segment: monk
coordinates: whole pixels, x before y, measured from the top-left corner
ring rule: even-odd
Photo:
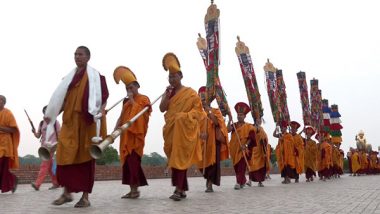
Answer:
[[[378,152],[374,151],[371,151],[369,156],[370,160],[370,173],[373,174],[377,174],[378,172],[377,167],[378,163],[378,159],[377,158]]]
[[[14,174],[9,171],[9,169],[15,169],[19,167],[18,148],[20,137],[20,133],[15,119],[11,111],[4,107],[6,103],[6,97],[0,94],[0,187],[2,194],[11,190],[13,194],[16,191],[18,182],[18,178]]]
[[[147,133],[149,118],[151,111],[150,107],[145,113],[138,118],[128,129],[122,132],[120,139],[120,159],[122,167],[122,184],[130,185],[130,192],[121,197],[124,198],[128,198],[132,199],[140,197],[140,192],[138,191],[138,187],[148,185],[147,181],[141,166],[141,160],[145,143],[145,137]],[[123,106],[121,114],[116,124],[115,130],[116,129],[126,123],[146,107],[150,105],[150,101],[148,97],[139,93],[140,84],[138,82],[134,73],[129,68],[122,66],[118,66],[114,72],[115,82],[119,84],[120,78],[125,85],[128,97]]]
[[[236,176],[236,183],[234,187],[235,191],[243,188],[247,181],[245,174],[247,168],[247,164],[249,157],[247,157],[249,152],[247,148],[251,140],[255,142],[254,128],[252,124],[245,122],[246,114],[251,111],[249,105],[243,102],[238,102],[234,107],[237,114],[237,122],[232,125],[230,121],[227,126],[228,132],[231,132],[231,138],[229,143],[230,153]]]
[[[332,144],[332,160],[333,166],[332,170],[333,176],[334,178],[338,178],[339,173],[340,169],[340,152],[338,146],[334,144],[333,146]]]
[[[361,167],[359,155],[358,151],[356,149],[352,149],[351,152],[352,153],[351,157],[351,161],[352,165],[351,165],[353,176],[355,176],[359,175],[360,167]]]
[[[254,128],[252,133],[250,133],[254,139],[250,140],[248,144],[248,150],[251,155],[249,162],[250,169],[249,174],[250,181],[247,183],[251,185],[251,181],[258,182],[258,187],[264,187],[263,183],[262,183],[265,179],[265,177],[269,168],[269,159],[267,158],[268,152],[267,154],[268,146],[268,138],[266,133],[261,125],[263,120],[258,116],[255,120]]]
[[[323,131],[321,131],[320,134],[320,139],[321,143],[320,148],[320,165],[319,172],[321,176],[321,180],[325,181],[330,178],[333,164],[332,163],[332,146],[328,143],[329,138],[328,136],[329,134]]]
[[[268,142],[266,150],[266,154],[267,160],[269,164],[266,171],[266,179],[270,179],[269,180],[271,179],[270,175],[271,165],[271,156],[273,149],[269,143]]]
[[[347,151],[347,156],[349,171],[350,174],[348,175],[352,176],[352,152],[353,148],[351,147],[350,146],[348,153]]]
[[[316,176],[317,166],[317,154],[318,150],[316,142],[312,139],[311,138],[315,133],[315,131],[313,127],[309,126],[305,128],[305,130],[306,136],[304,150],[304,167],[305,171],[306,181],[307,182],[313,181],[315,179],[312,177]]]
[[[295,183],[298,183],[299,181],[299,175],[303,173],[304,169],[304,143],[303,139],[300,134],[297,133],[297,131],[300,126],[300,124],[299,123],[295,121],[291,121],[290,124],[291,129],[291,133],[293,137],[295,149],[296,171]]]
[[[183,75],[178,58],[172,53],[167,53],[163,59],[163,66],[166,71],[169,70],[169,75],[168,79],[170,85],[164,93],[163,97],[160,104],[160,111],[164,112],[165,124],[163,128],[164,147],[164,151],[168,159],[168,165],[171,169],[172,175],[172,185],[175,186],[175,191],[169,198],[177,202],[187,197],[185,191],[188,191],[187,170],[188,168],[202,160],[201,142],[200,133],[200,126],[204,116],[201,100],[196,91],[189,87],[184,86],[181,82]]]
[[[53,201],[53,205],[61,205],[73,200],[71,192],[83,192],[81,199],[74,206],[79,208],[90,206],[89,195],[92,191],[94,182],[95,162],[91,156],[89,151],[94,138],[98,143],[100,136],[106,136],[106,129],[104,109],[108,95],[108,91],[105,79],[100,73],[87,64],[90,59],[90,50],[84,46],[80,46],[75,50],[74,59],[77,67],[72,70],[61,82],[53,94],[47,107],[44,120],[48,123],[46,135],[48,139],[53,132],[53,124],[55,124],[56,117],[63,111],[61,132],[59,134],[56,155],[57,163],[57,167],[56,171],[58,183],[65,188],[63,193],[57,200]]]
[[[287,132],[288,127],[288,123],[287,121],[283,121],[280,123],[281,133],[277,133],[277,129],[274,130],[273,135],[275,138],[279,138],[278,143],[275,150],[276,151],[276,155],[278,166],[279,169],[281,173],[281,177],[285,178],[282,182],[283,184],[287,184],[291,183],[290,179],[292,179],[296,178],[296,165],[295,154],[296,156],[295,149],[295,145],[294,140],[292,134],[291,134]]]
[[[369,162],[367,158],[367,154],[365,150],[366,149],[361,149],[363,150],[359,150],[358,154],[359,154],[360,163],[360,167],[359,174],[362,175],[367,174],[368,172],[368,168]]]
[[[201,99],[204,112],[207,116],[204,116],[204,121],[201,125],[202,149],[202,154],[203,160],[198,163],[198,167],[206,180],[206,188],[205,192],[213,192],[213,185],[220,186],[221,172],[220,161],[226,160],[229,156],[227,142],[228,144],[228,135],[227,128],[225,124],[223,116],[221,112],[218,108],[213,108],[208,105],[206,101],[206,87],[202,86],[198,91],[198,93]]]

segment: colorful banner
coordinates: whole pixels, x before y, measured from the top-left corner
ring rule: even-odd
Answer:
[[[207,79],[206,86],[206,100],[209,105],[216,97],[216,99],[223,116],[231,115],[229,106],[228,105],[225,94],[221,85],[218,73],[219,72],[218,68],[220,63],[219,58],[219,20],[220,12],[216,5],[212,3],[207,10],[205,18],[206,39],[202,38],[200,34],[197,42],[197,46],[199,50],[205,66],[206,70]]]
[[[336,144],[340,144],[342,141],[342,134],[341,129],[343,128],[341,124],[341,122],[342,122],[340,118],[341,116],[338,110],[338,105],[334,104],[335,105],[331,105],[330,122],[330,131],[331,139],[332,143]]]
[[[279,119],[279,121],[285,121],[290,122],[290,117],[287,103],[287,99],[286,88],[285,83],[283,77],[282,70],[277,70],[276,73],[277,84],[278,98]]]
[[[250,106],[253,119],[259,118],[263,117],[263,109],[261,100],[261,96],[259,90],[253,65],[251,57],[249,52],[249,48],[245,44],[244,42],[241,42],[239,36],[237,36],[238,41],[236,44],[235,51],[237,55],[239,61],[242,74]]]
[[[306,73],[301,71],[297,73],[298,83],[299,83],[300,97],[301,102],[304,125],[304,126],[309,125],[311,125],[311,116],[309,100],[309,95],[308,88],[306,80]]]
[[[329,133],[330,131],[330,116],[331,110],[328,104],[328,100],[327,99],[323,99],[322,102],[323,121],[323,126],[322,130]]]
[[[274,122],[277,124],[280,122],[279,119],[278,97],[276,71],[277,70],[273,65],[268,58],[267,62],[264,67],[266,84],[267,92],[271,109],[272,114]]]
[[[311,124],[316,130],[318,134],[321,130],[323,122],[322,102],[321,96],[321,92],[318,87],[318,80],[314,78],[310,81],[311,88],[310,92],[311,106]]]

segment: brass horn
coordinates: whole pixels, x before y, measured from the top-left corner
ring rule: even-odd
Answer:
[[[102,155],[105,148],[114,142],[114,141],[123,131],[127,129],[142,115],[154,104],[164,95],[162,94],[149,105],[151,106],[147,106],[134,116],[131,120],[126,122],[126,123],[119,127],[115,130],[102,141],[101,143],[97,144],[93,144],[90,149],[90,155],[95,159],[99,159]]]
[[[40,158],[44,161],[50,160],[52,154],[51,154],[54,150],[56,146],[57,142],[54,142],[54,144],[47,144],[50,146],[43,145],[45,146],[41,146],[38,150],[38,154]]]

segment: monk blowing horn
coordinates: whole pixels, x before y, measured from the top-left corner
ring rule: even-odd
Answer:
[[[164,95],[162,94],[157,98],[148,106],[147,106],[133,117],[131,120],[126,122],[126,123],[119,127],[115,130],[102,141],[101,143],[92,145],[90,149],[90,155],[95,159],[99,159],[102,155],[105,148],[114,142],[114,141],[123,131],[127,129],[142,115]]]

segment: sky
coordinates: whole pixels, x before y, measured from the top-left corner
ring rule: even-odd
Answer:
[[[146,0],[142,1],[128,0],[71,0],[61,1],[39,0],[13,0],[0,2],[0,94],[7,96],[7,107],[13,112],[21,132],[19,155],[36,154],[40,143],[32,134],[30,125],[24,112],[26,108],[36,127],[42,118],[42,107],[48,103],[50,97],[62,78],[75,67],[74,56],[75,49],[82,44],[90,48],[92,56],[89,64],[106,76],[109,92],[108,106],[112,105],[126,95],[124,85],[116,85],[112,75],[115,68],[120,65],[128,66],[136,75],[141,86],[140,93],[147,95],[153,100],[163,93],[168,84],[167,74],[162,67],[162,57],[168,52],[173,52],[178,56],[184,76],[182,83],[196,90],[206,83],[206,71],[196,45],[198,33],[205,37],[204,19],[210,0]],[[219,68],[219,76],[235,121],[236,114],[232,107],[238,102],[248,102],[243,80],[235,50],[237,35],[249,47],[264,108],[265,129],[269,137],[269,142],[274,148],[278,141],[271,136],[275,127],[269,105],[263,67],[268,57],[275,67],[283,70],[289,109],[291,119],[302,123],[302,113],[296,72],[305,71],[309,90],[311,78],[318,79],[323,98],[329,100],[329,104],[337,104],[341,115],[343,139],[342,146],[346,153],[350,146],[355,146],[355,136],[359,130],[363,129],[368,142],[376,149],[380,144],[380,136],[377,132],[380,102],[380,90],[376,88],[380,78],[380,30],[377,25],[380,18],[379,1],[325,0],[314,1],[294,0],[285,1],[281,0],[214,0],[220,11],[220,36],[221,64]],[[156,152],[164,156],[162,130],[165,120],[156,103],[153,108],[149,124],[144,154]],[[108,134],[112,131],[121,110],[121,104],[107,114]],[[116,141],[113,146],[118,149],[120,143]],[[249,114],[246,121],[253,122]],[[214,100],[212,106],[217,106]]]

